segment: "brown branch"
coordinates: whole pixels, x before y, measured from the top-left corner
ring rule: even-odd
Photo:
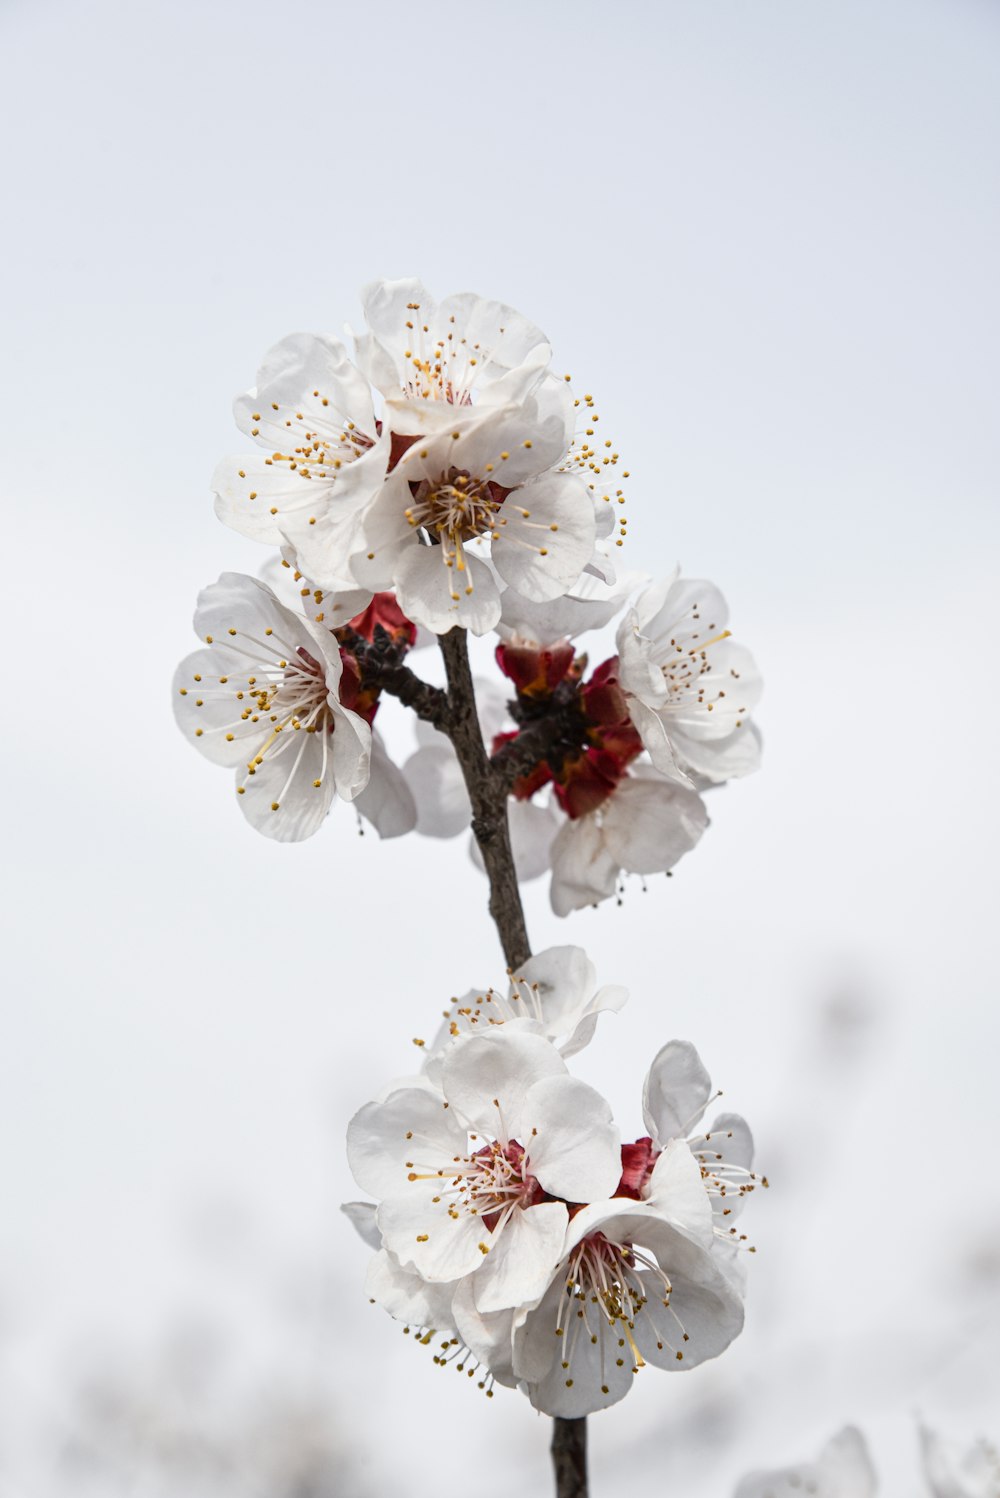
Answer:
[[[366,678],[416,712],[417,716],[443,731],[449,715],[448,696],[444,691],[425,682],[408,667],[402,664],[376,664],[366,657],[365,666]]]
[[[490,884],[489,908],[509,967],[519,968],[531,955],[511,848],[507,811],[507,787],[495,773],[484,745],[476,708],[475,694],[468,655],[466,630],[455,628],[439,638],[448,684],[446,721],[439,725],[455,747],[472,807],[472,830],[481,852]]]
[[[370,641],[346,625],[336,632],[338,640],[356,659],[363,675],[364,684],[389,693],[411,709],[423,720],[442,730],[449,711],[447,693],[425,682],[402,662],[403,650],[394,644],[385,630],[376,627],[374,639]]]
[[[489,906],[509,967],[518,969],[530,956],[530,948],[511,848],[507,810],[507,796],[510,785],[520,772],[518,756],[501,752],[492,763],[482,739],[464,629],[455,628],[439,638],[448,680],[448,713],[446,721],[437,725],[450,738],[460,763],[473,810],[472,829],[483,858],[490,884]],[[555,1418],[551,1448],[556,1480],[556,1498],[588,1498],[585,1418],[570,1420]],[[558,720],[545,743],[555,741]],[[534,729],[528,729],[525,737],[534,742]]]
[[[556,1487],[556,1498],[587,1498],[588,1489],[587,1472],[587,1435],[586,1418],[570,1419],[555,1417],[551,1445]]]
[[[492,755],[491,762],[497,782],[507,794],[519,778],[530,773],[545,759],[556,744],[571,739],[578,742],[580,719],[579,710],[575,703],[554,707],[545,714],[521,727],[516,738],[507,741]]]

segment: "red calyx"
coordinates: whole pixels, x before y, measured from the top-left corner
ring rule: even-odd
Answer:
[[[632,1143],[623,1143],[621,1147],[622,1167],[622,1175],[613,1195],[619,1197],[626,1197],[636,1200],[642,1200],[642,1190],[648,1182],[656,1161],[661,1153],[654,1145],[652,1139],[647,1136]]]
[[[609,659],[596,668],[589,681],[582,686],[580,693],[581,707],[588,722],[595,725],[606,726],[616,725],[628,720],[627,700],[619,682],[619,661],[617,656]]]
[[[356,713],[371,725],[378,707],[380,694],[377,688],[363,686],[361,673],[358,662],[353,654],[341,646],[340,653],[343,668],[339,688],[340,701],[344,707]]]
[[[558,780],[555,784],[555,793],[563,810],[574,820],[595,810],[609,797],[624,775],[624,768],[620,767],[614,756],[599,749],[588,748],[575,758],[564,761]]]
[[[361,613],[349,621],[347,627],[371,643],[373,639],[376,626],[380,626],[390,637],[394,643],[408,649],[414,644],[417,632],[415,624],[403,613],[393,592],[381,592],[375,594],[369,606]]]
[[[519,695],[535,699],[546,697],[564,680],[573,664],[574,652],[572,644],[567,640],[543,649],[503,642],[496,647],[496,660],[500,669],[514,684]]]

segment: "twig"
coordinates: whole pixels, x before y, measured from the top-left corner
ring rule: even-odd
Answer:
[[[485,748],[478,718],[465,629],[455,628],[439,638],[448,680],[448,716],[442,727],[455,748],[472,806],[472,829],[483,858],[490,885],[489,907],[509,967],[519,968],[531,955],[511,848],[507,811],[507,788],[496,775]]]
[[[530,948],[511,848],[507,811],[507,792],[520,770],[511,771],[519,762],[513,754],[492,763],[484,745],[478,718],[465,629],[455,628],[439,638],[448,680],[448,711],[446,721],[436,724],[450,738],[458,757],[473,810],[472,829],[483,858],[490,884],[489,906],[509,967],[515,970],[530,958]],[[556,1483],[556,1498],[588,1498],[586,1451],[586,1419],[566,1419],[555,1417],[551,1447]]]
[[[556,1485],[556,1498],[587,1498],[587,1438],[586,1418],[570,1419],[555,1416],[550,1449],[553,1461]]]

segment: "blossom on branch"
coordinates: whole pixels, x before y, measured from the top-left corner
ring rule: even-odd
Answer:
[[[357,1184],[379,1200],[377,1220],[383,1243],[399,1264],[431,1282],[447,1282],[475,1274],[485,1310],[515,1306],[541,1292],[561,1254],[568,1218],[567,1202],[608,1197],[620,1175],[620,1138],[606,1103],[590,1086],[571,1077],[556,1049],[541,1035],[505,1028],[464,1037],[445,1052],[440,1069],[440,1088],[405,1085],[359,1111],[348,1130],[348,1156]]]
[[[728,608],[718,588],[706,581],[681,578],[678,573],[644,591],[617,630],[621,683],[632,719],[655,766],[662,774],[690,786],[694,775],[714,784],[746,774],[759,767],[760,741],[748,718],[762,691],[762,680],[750,653],[732,640],[727,624]]]
[[[749,1169],[753,1146],[746,1124],[731,1114],[692,1136],[711,1097],[711,1085],[694,1046],[673,1040],[654,1059],[642,1092],[647,1136],[622,1145],[606,1104],[594,1090],[570,1078],[554,1045],[538,1028],[579,1039],[580,996],[593,988],[593,969],[580,949],[553,949],[534,960],[541,1018],[521,1019],[516,980],[495,1016],[492,996],[454,1010],[420,1080],[398,1084],[358,1113],[350,1126],[347,1151],[356,1180],[379,1201],[374,1211],[357,1202],[344,1208],[377,1253],[369,1271],[368,1296],[438,1346],[437,1360],[454,1358],[490,1390],[494,1382],[522,1388],[539,1410],[574,1419],[620,1401],[643,1366],[686,1369],[722,1352],[742,1328],[742,1284],[727,1254],[737,1236],[725,1220],[759,1179]],[[550,1013],[544,1011],[545,989],[559,1000]]]
[[[409,787],[372,726],[380,696],[341,639],[355,640],[359,630],[381,628],[385,638],[404,650],[412,643],[413,625],[402,616],[394,599],[372,600],[362,614],[331,629],[325,620],[343,617],[335,602],[307,586],[308,617],[285,604],[263,580],[229,572],[200,594],[194,624],[206,646],[183,660],[175,673],[173,703],[179,727],[206,759],[236,770],[236,790],[241,810],[254,828],[277,841],[300,841],[314,834],[325,819],[335,795],[352,802],[383,836],[397,836],[415,826],[416,810]]]

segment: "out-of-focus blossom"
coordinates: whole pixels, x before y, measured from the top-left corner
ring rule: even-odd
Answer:
[[[676,572],[670,579],[647,588],[619,626],[617,640],[620,659],[620,679],[631,717],[654,764],[660,772],[690,786],[693,772],[713,784],[744,775],[759,767],[760,743],[747,718],[761,695],[762,682],[750,652],[732,640],[726,625],[729,610],[719,590],[710,582],[682,578]]]
[[[965,1450],[960,1450],[926,1426],[921,1426],[920,1439],[924,1473],[933,1498],[1000,1498],[1000,1453],[992,1443],[981,1439]]]
[[[877,1488],[876,1476],[864,1437],[858,1429],[849,1425],[835,1435],[823,1448],[815,1460],[779,1469],[748,1474],[738,1485],[734,1498],[824,1498],[874,1498]]]

